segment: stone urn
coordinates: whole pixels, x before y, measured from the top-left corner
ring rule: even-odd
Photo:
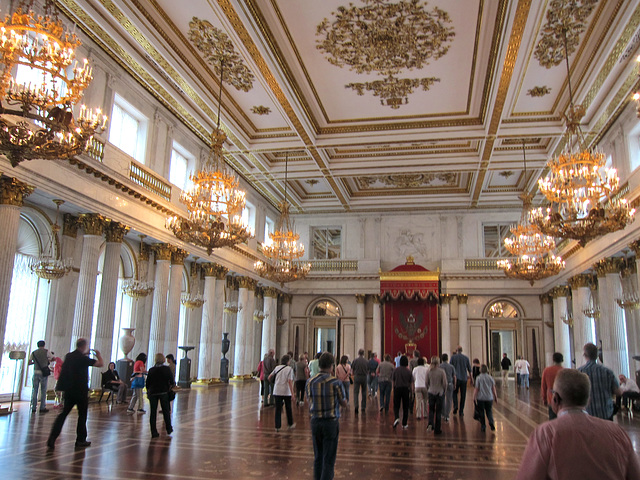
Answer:
[[[136,342],[135,338],[132,334],[135,328],[122,328],[124,333],[119,340],[119,344],[120,348],[124,355],[124,359],[128,360],[128,354],[133,348]]]
[[[226,358],[226,354],[228,353],[230,346],[230,341],[228,338],[229,333],[223,333],[222,346],[222,350],[223,358]]]

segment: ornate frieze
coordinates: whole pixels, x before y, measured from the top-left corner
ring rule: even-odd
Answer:
[[[405,189],[412,188],[455,186],[458,184],[458,174],[450,172],[442,173],[404,174],[377,176],[366,176],[358,178],[357,180],[361,189],[367,189],[385,187],[385,186]]]
[[[130,231],[130,227],[125,225],[118,222],[111,221],[106,225],[105,232],[106,241],[112,243],[122,243],[125,235]]]
[[[23,206],[24,199],[32,193],[35,188],[14,178],[6,177],[0,177],[0,204],[5,205],[10,205],[19,207]]]
[[[94,235],[99,236],[103,235],[106,226],[108,221],[105,217],[99,214],[95,213],[90,213],[86,214],[79,214],[79,224],[83,229],[85,235]]]

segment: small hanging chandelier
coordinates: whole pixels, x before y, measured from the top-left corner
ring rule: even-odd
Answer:
[[[135,299],[144,298],[154,291],[154,281],[140,281],[139,276],[139,264],[137,261],[136,270],[136,278],[128,280],[123,283],[122,288],[123,293]],[[140,252],[139,257],[146,255],[144,251],[144,239],[147,235],[139,235],[140,239]]]
[[[186,293],[181,295],[181,304],[186,308],[192,310],[202,307],[206,301],[203,294],[197,292],[199,287],[197,280],[200,273],[200,268],[197,263],[198,257],[195,257],[191,267],[191,281],[189,282],[190,290],[194,291],[197,293]]]
[[[60,253],[56,254],[56,245],[58,241],[58,233],[60,229],[58,222],[60,205],[65,204],[64,200],[56,199],[52,201],[56,204],[56,219],[51,228],[51,235],[47,246],[42,253],[30,266],[32,272],[40,278],[45,279],[49,281],[62,278],[70,272],[73,267],[73,258],[62,259]]]
[[[245,192],[239,189],[239,179],[228,170],[222,152],[223,145],[227,137],[220,127],[220,113],[222,98],[222,87],[225,62],[223,58],[220,70],[220,86],[217,125],[211,136],[211,148],[207,159],[201,170],[191,174],[189,178],[193,182],[192,186],[181,193],[180,202],[187,206],[188,213],[187,218],[176,215],[168,218],[165,227],[172,231],[177,238],[185,242],[204,247],[210,256],[213,249],[245,242],[254,235],[242,219],[242,211],[246,205]]]
[[[538,226],[529,222],[532,195],[524,192],[520,197],[523,203],[523,207],[520,222],[510,229],[513,236],[504,240],[505,248],[517,258],[499,260],[498,265],[508,277],[526,280],[533,285],[535,281],[558,274],[564,268],[565,263],[560,257],[552,254],[556,247],[554,239],[547,235],[543,234]],[[525,141],[523,141],[524,178],[527,178]]]
[[[289,213],[290,205],[287,200],[288,154],[285,160],[285,189],[284,200],[280,204],[281,213],[274,232],[269,234],[269,239],[262,244],[262,251],[268,261],[257,261],[254,265],[255,271],[262,277],[282,284],[301,279],[307,276],[311,268],[311,263],[298,260],[304,255],[305,250],[304,245],[298,243],[300,236],[294,229],[294,223],[291,219]]]
[[[104,131],[107,119],[99,109],[94,112],[81,105],[74,116],[73,109],[80,101],[85,90],[94,77],[86,59],[80,65],[75,58],[75,51],[82,44],[74,33],[69,33],[64,27],[52,0],[45,0],[44,16],[36,15],[32,8],[35,0],[21,0],[15,10],[0,23],[0,154],[4,154],[14,167],[24,160],[39,159],[62,159],[71,157],[84,152],[95,134]]]
[[[570,75],[567,42],[567,26],[561,30],[570,100],[569,110],[565,118],[567,124],[564,139],[564,149],[557,158],[551,158],[546,165],[550,171],[548,176],[538,181],[540,190],[551,204],[548,209],[539,208],[531,212],[530,220],[538,226],[541,231],[555,238],[576,239],[583,248],[590,240],[623,229],[629,223],[633,221],[635,209],[629,207],[626,200],[617,196],[619,181],[616,170],[606,166],[606,160],[603,153],[589,149],[579,123],[586,112],[583,106],[574,104]]]

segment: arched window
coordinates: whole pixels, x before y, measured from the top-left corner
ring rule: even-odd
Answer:
[[[508,301],[504,300],[498,300],[489,305],[486,311],[486,317],[493,318],[519,318],[520,316],[518,308],[512,303]]]

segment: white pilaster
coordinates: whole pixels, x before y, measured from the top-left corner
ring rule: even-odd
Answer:
[[[223,311],[224,305],[224,291],[226,282],[225,277],[227,271],[226,269],[218,275],[215,284],[214,310],[213,330],[212,361],[212,378],[216,379],[220,379],[220,363],[222,356],[221,348],[222,336]]]
[[[591,275],[577,275],[568,280],[572,290],[573,331],[573,354],[578,366],[582,364],[582,356],[583,348],[586,343],[596,343],[594,320],[584,314],[584,311],[590,307],[590,282],[594,280]]]
[[[450,309],[451,296],[446,294],[441,297],[442,302],[440,307],[441,321],[441,353],[446,353],[450,355],[453,349],[451,342],[451,332]]]
[[[458,313],[459,335],[459,345],[463,348],[463,352],[470,352],[469,336],[468,315],[468,309],[467,305],[468,297],[466,294],[457,294],[458,306]]]
[[[255,284],[252,283],[247,295],[247,302],[243,308],[244,312],[246,309],[246,331],[245,354],[245,362],[244,367],[245,375],[256,370],[259,362],[258,358],[261,359],[257,347],[261,344],[259,337],[257,337],[257,331],[261,328],[261,324],[253,320],[253,313],[256,308]]]
[[[564,360],[563,366],[569,368],[571,365],[571,350],[569,330],[569,325],[563,320],[567,315],[567,298],[569,294],[569,286],[559,286],[552,289],[553,303],[553,312],[554,334],[555,351],[562,353]]]
[[[379,295],[373,295],[372,298],[373,302],[372,333],[372,351],[378,353],[378,358],[382,360],[384,356],[384,352],[382,352],[382,331],[381,308],[380,298]]]
[[[252,321],[253,311],[249,312],[248,301],[250,280],[245,277],[240,277],[239,282],[240,286],[238,296],[238,307],[234,356],[234,375],[238,377],[251,373],[247,369],[248,362],[246,360],[246,348],[248,327]]]
[[[552,297],[548,294],[540,296],[542,307],[543,334],[544,338],[545,367],[553,365],[552,355],[555,351],[554,334],[554,328],[552,306]]]
[[[152,365],[154,356],[158,353],[164,353],[164,340],[167,316],[167,298],[169,286],[169,280],[171,265],[171,251],[174,248],[167,244],[162,244],[155,247],[156,263],[152,310],[150,326],[148,356],[151,360],[148,362]]]
[[[366,351],[365,346],[365,307],[366,295],[362,294],[356,294],[356,330],[355,334],[356,346],[355,344],[356,349],[355,356],[358,350],[363,349]]]
[[[167,305],[167,319],[165,333],[165,339],[163,352],[165,356],[171,353],[177,359],[178,332],[179,327],[182,286],[183,273],[184,269],[184,260],[189,253],[181,249],[177,249],[172,253],[171,262],[170,275]]]

